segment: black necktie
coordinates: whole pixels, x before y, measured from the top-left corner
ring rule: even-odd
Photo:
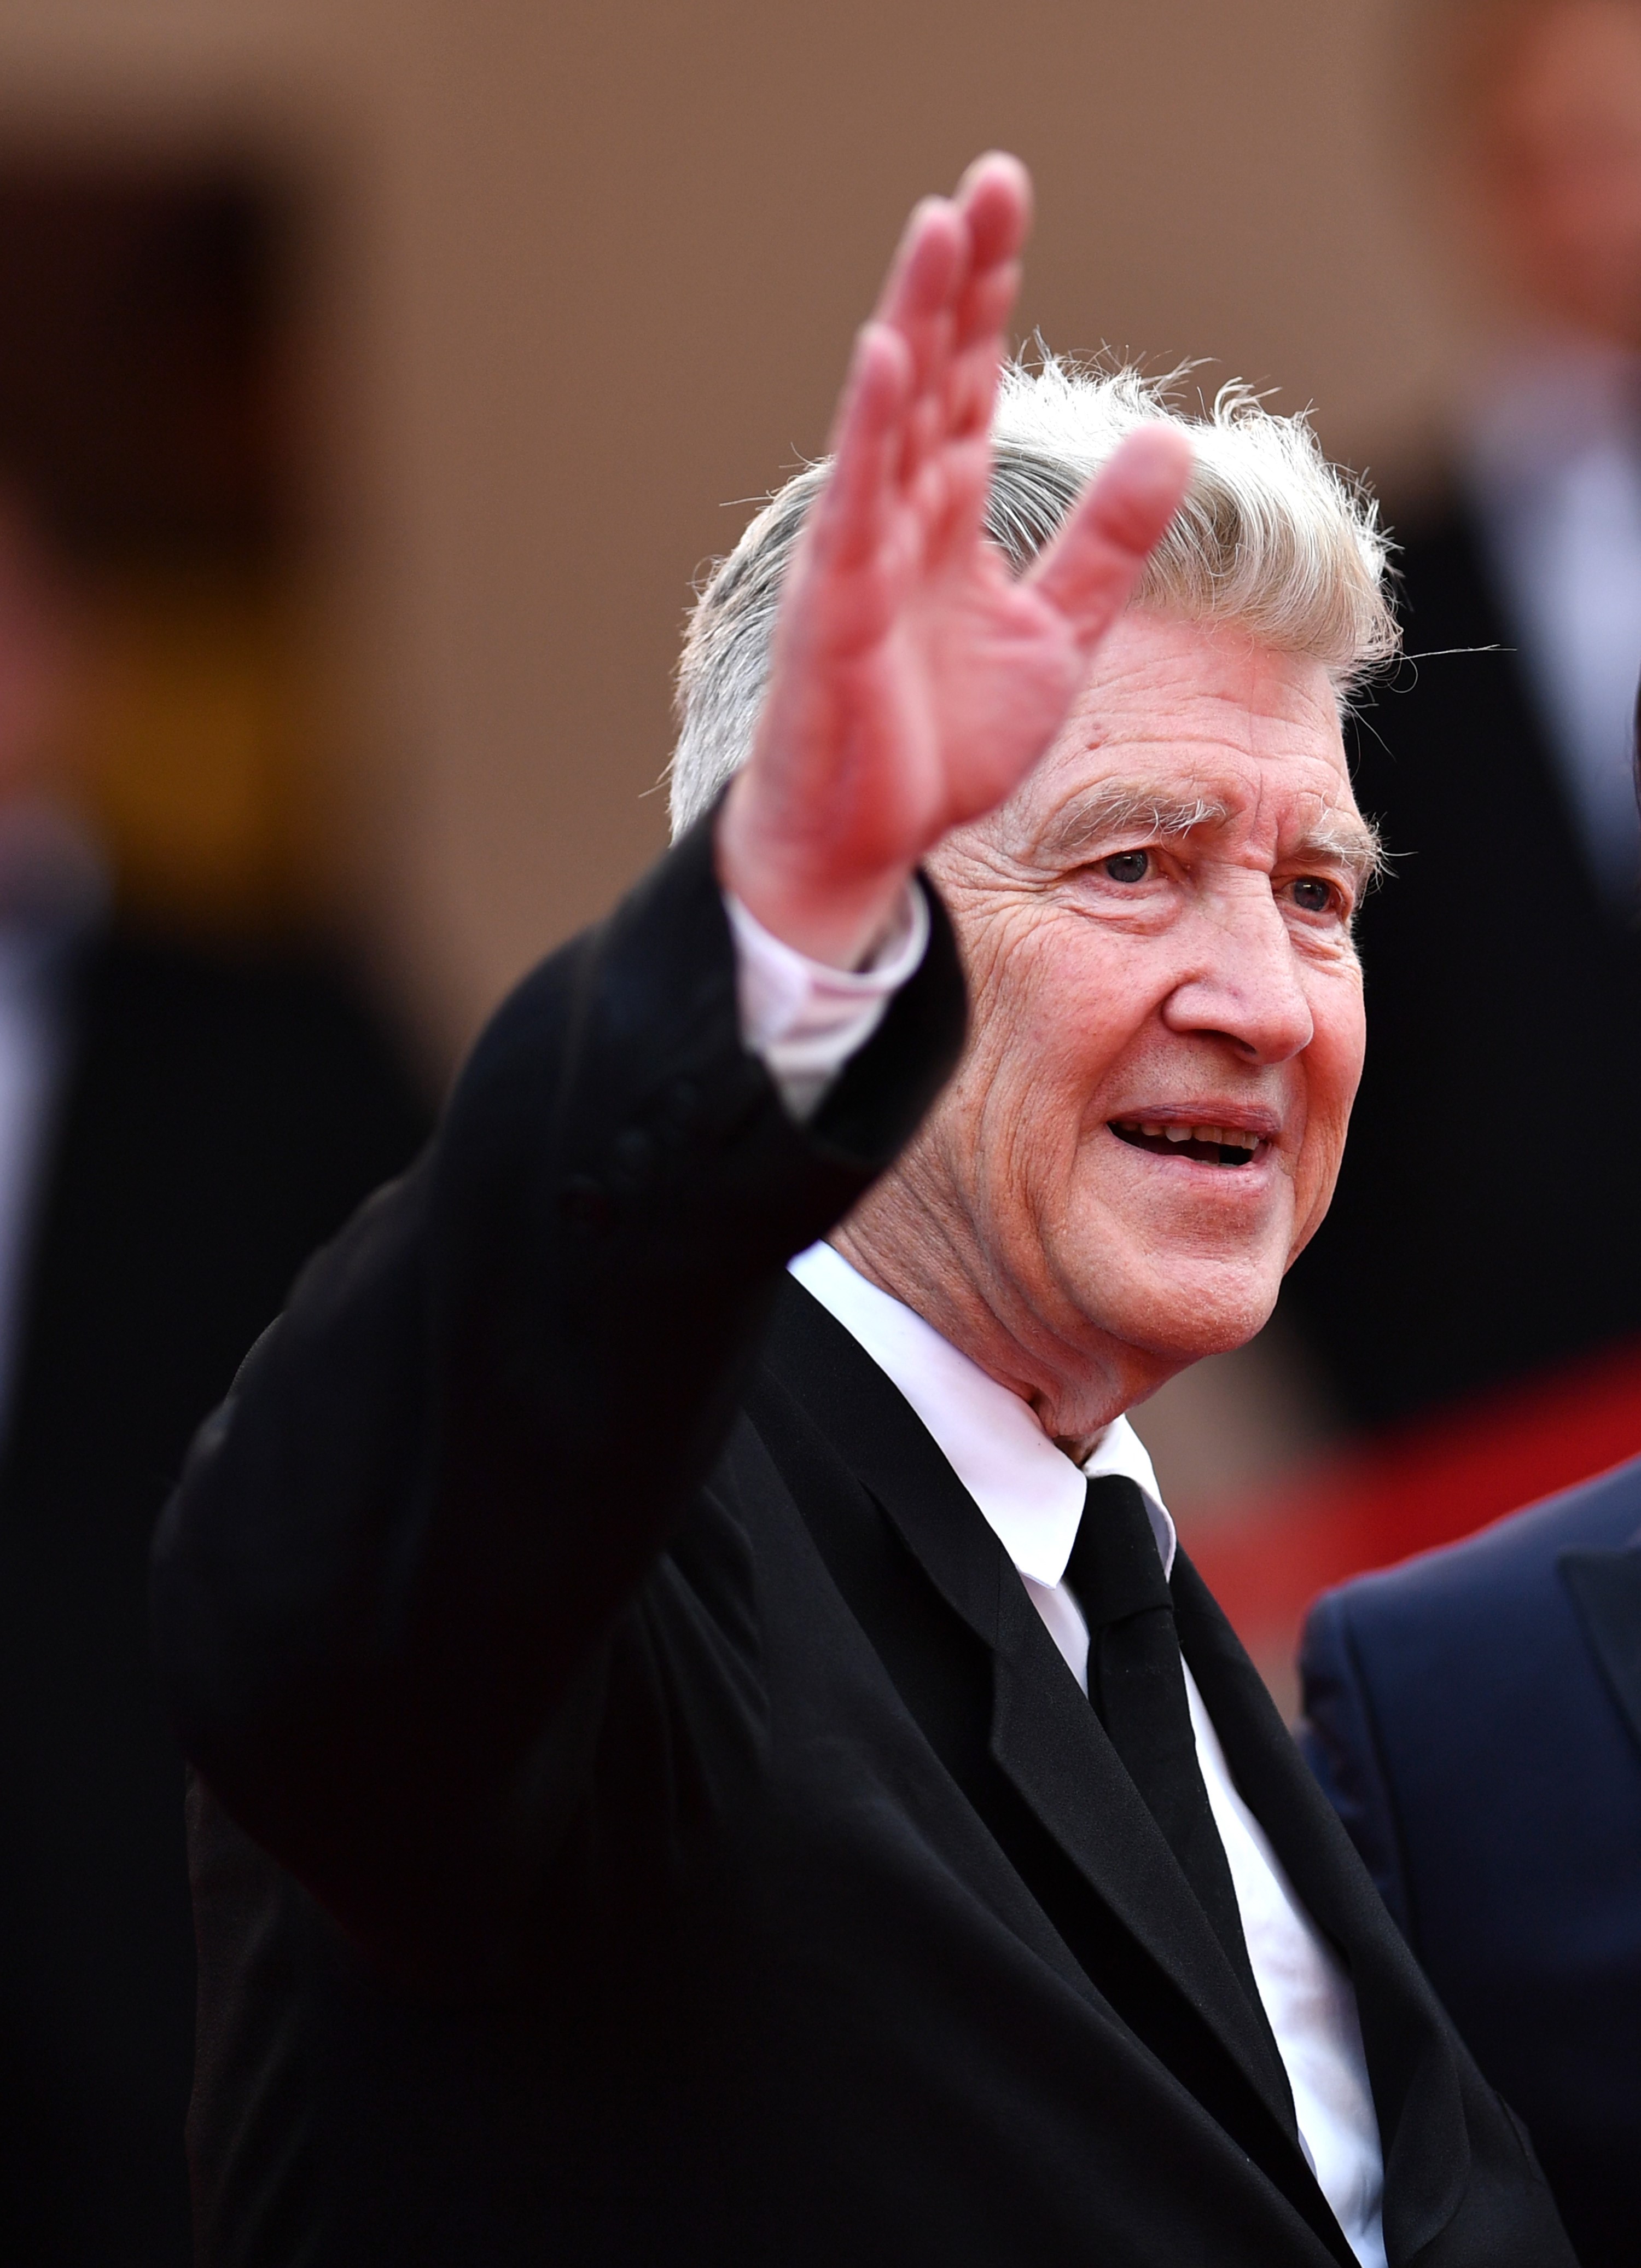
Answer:
[[[1088,1692],[1113,1745],[1167,1842],[1257,2012],[1261,2010],[1227,1860],[1197,1761],[1173,1603],[1143,1493],[1134,1480],[1107,1475],[1089,1481],[1083,1517],[1064,1575],[1089,1627]]]

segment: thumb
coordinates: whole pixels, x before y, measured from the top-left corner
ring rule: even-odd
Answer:
[[[1132,432],[1089,482],[1060,533],[1034,567],[1027,583],[1064,615],[1085,652],[1093,649],[1127,603],[1150,557],[1166,532],[1187,491],[1195,460],[1189,440],[1177,427],[1156,423]]]

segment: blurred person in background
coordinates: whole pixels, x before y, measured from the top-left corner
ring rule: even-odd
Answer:
[[[26,2268],[182,2268],[191,2257],[183,2137],[194,2041],[194,1953],[182,1822],[182,1771],[150,1679],[144,1595],[149,1536],[190,1433],[224,1389],[247,1344],[276,1313],[302,1259],[379,1180],[403,1167],[426,1129],[423,1100],[384,1033],[329,968],[294,951],[234,954],[137,932],[117,916],[99,853],[64,799],[55,755],[75,690],[79,622],[73,580],[19,486],[0,482],[0,2260]]]
[[[1383,824],[1394,877],[1365,908],[1360,933],[1374,1035],[1331,1217],[1283,1297],[1348,1414],[1373,1425],[1509,1380],[1641,1329],[1641,1216],[1624,1130],[1641,1116],[1641,835],[1629,771],[1630,718],[1641,651],[1641,0],[1451,0],[1425,11],[1417,73],[1434,151],[1458,191],[1474,245],[1513,310],[1513,332],[1468,403],[1442,503],[1398,526],[1408,665],[1362,720],[1354,762],[1359,802]]]

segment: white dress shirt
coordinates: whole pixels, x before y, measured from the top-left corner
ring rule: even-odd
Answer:
[[[770,934],[731,893],[725,898],[737,950],[740,1027],[747,1047],[763,1059],[788,1108],[800,1120],[811,1116],[841,1067],[870,1039],[887,1011],[892,996],[921,964],[930,937],[930,913],[921,888],[910,886],[897,917],[865,971],[845,972],[812,961]]]
[[[1114,1420],[1080,1469],[1045,1433],[1028,1404],[983,1372],[909,1307],[868,1282],[828,1245],[816,1245],[791,1262],[791,1272],[856,1338],[906,1397],[1002,1543],[1069,1669],[1086,1693],[1089,1636],[1083,1615],[1063,1577],[1084,1509],[1087,1478],[1114,1473],[1131,1477],[1142,1490],[1166,1574],[1172,1567],[1176,1539],[1146,1451],[1124,1417]],[[1225,1845],[1255,1980],[1290,2080],[1302,2149],[1363,2268],[1386,2268],[1381,2213],[1383,2157],[1352,1985],[1302,1906],[1268,1840],[1236,1787],[1211,1720],[1188,1667],[1181,1662],[1198,1756],[1211,1811]],[[737,946],[742,1038],[767,1064],[794,1116],[810,1116],[832,1078],[875,1029],[893,993],[919,964],[928,935],[928,911],[916,891],[893,936],[866,972],[842,977],[775,940],[732,897],[727,902]]]

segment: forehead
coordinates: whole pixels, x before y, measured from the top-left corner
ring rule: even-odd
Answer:
[[[1347,833],[1360,823],[1347,769],[1336,703],[1325,669],[1314,660],[1277,652],[1232,626],[1199,626],[1136,610],[1125,616],[1101,648],[1085,687],[1053,749],[1016,799],[1009,817],[1033,840],[1087,834],[1142,818],[1150,804],[1173,814],[1177,827],[1199,803],[1203,819],[1240,835],[1277,840],[1314,832],[1336,818]]]

